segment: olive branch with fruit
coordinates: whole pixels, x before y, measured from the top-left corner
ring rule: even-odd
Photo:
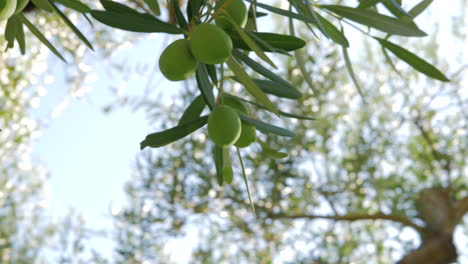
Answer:
[[[382,1],[384,7],[391,15],[385,15],[379,12],[378,1],[360,1],[356,7],[337,5],[324,5],[308,0],[288,0],[289,9],[283,9],[255,0],[187,0],[184,12],[178,0],[166,1],[170,12],[170,23],[160,20],[160,0],[143,0],[147,8],[133,8],[115,1],[99,0],[104,10],[94,10],[79,0],[4,0],[0,0],[0,21],[6,21],[4,35],[7,42],[7,50],[18,44],[22,54],[27,53],[24,26],[58,57],[65,61],[58,49],[30,21],[24,7],[31,3],[41,12],[55,13],[85,45],[92,49],[92,44],[86,37],[67,17],[62,10],[66,8],[82,14],[91,23],[90,17],[108,26],[128,31],[144,33],[159,33],[184,36],[169,44],[163,51],[159,59],[160,72],[170,81],[182,81],[194,77],[200,94],[189,104],[175,127],[148,135],[140,144],[141,149],[148,147],[157,148],[181,139],[207,124],[208,136],[214,144],[213,153],[217,181],[220,185],[233,182],[233,174],[229,148],[235,146],[253,210],[244,165],[238,148],[246,148],[256,141],[271,158],[286,158],[287,154],[272,149],[257,137],[257,131],[292,138],[294,133],[284,128],[255,119],[252,115],[250,108],[268,111],[279,117],[313,120],[313,118],[279,110],[268,96],[297,100],[303,95],[295,86],[275,72],[276,66],[267,53],[291,56],[291,52],[306,47],[306,42],[294,34],[294,21],[302,22],[316,35],[316,31],[339,46],[343,50],[345,64],[352,80],[360,94],[365,97],[354,74],[348,54],[349,41],[346,37],[343,24],[352,26],[380,44],[389,64],[393,65],[389,52],[426,76],[445,82],[449,79],[435,67],[413,53],[389,40],[392,36],[409,37],[423,37],[427,35],[415,24],[414,19],[428,7],[431,1],[421,1],[408,11],[402,8],[401,0]],[[257,19],[273,14],[289,19],[289,34],[280,34],[276,32],[258,32]],[[224,91],[223,83],[228,80],[241,84],[255,101],[250,101]],[[295,53],[296,62],[305,80],[309,80],[300,53]],[[225,68],[230,70],[233,76],[224,77]],[[201,116],[207,105],[210,111],[208,115]],[[331,19],[342,28],[337,28]]]

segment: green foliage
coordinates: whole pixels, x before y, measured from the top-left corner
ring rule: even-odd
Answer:
[[[348,53],[351,42],[346,36],[347,24],[358,29],[368,39],[376,40],[384,50],[385,59],[395,68],[387,51],[428,77],[445,82],[449,79],[431,64],[388,39],[394,35],[402,37],[422,37],[427,35],[414,23],[414,18],[426,9],[433,1],[422,1],[407,12],[399,1],[384,1],[383,6],[377,6],[378,1],[361,1],[358,7],[297,0],[289,1],[289,10],[256,1],[244,1],[251,5],[246,28],[227,12],[219,11],[211,1],[196,0],[163,2],[151,0],[125,4],[107,0],[100,1],[104,11],[79,0],[33,0],[34,4],[42,10],[33,15],[56,17],[88,48],[94,49],[93,34],[78,28],[68,17],[70,12],[79,13],[85,18],[89,16],[106,26],[139,33],[161,33],[180,36],[192,42],[196,37],[194,31],[220,18],[226,19],[234,27],[222,32],[233,47],[218,60],[207,60],[193,53],[199,60],[195,73],[195,83],[190,78],[186,81],[192,89],[183,106],[160,110],[168,116],[162,131],[148,135],[140,144],[141,149],[167,146],[171,151],[144,152],[135,167],[135,181],[126,187],[132,204],[118,217],[118,221],[127,223],[130,228],[119,230],[119,255],[124,263],[136,263],[154,259],[157,251],[159,255],[165,241],[160,239],[161,234],[170,237],[181,233],[188,224],[204,224],[208,234],[200,238],[209,240],[196,252],[194,259],[215,262],[229,261],[237,263],[257,261],[268,263],[277,259],[276,250],[293,249],[299,242],[319,244],[323,250],[316,253],[294,251],[296,262],[338,263],[389,262],[385,257],[392,254],[379,237],[387,236],[383,223],[326,223],[314,225],[312,219],[333,215],[370,215],[384,211],[394,216],[418,220],[416,210],[411,202],[415,193],[436,180],[454,166],[461,172],[466,164],[463,147],[467,146],[458,127],[452,127],[459,115],[440,116],[446,129],[453,129],[452,138],[433,126],[430,115],[431,107],[422,103],[429,97],[439,95],[426,89],[413,91],[403,80],[389,78],[391,69],[373,57],[375,52],[360,57],[366,62],[354,66]],[[264,134],[259,134],[259,139],[242,153],[237,149],[239,160],[231,158],[231,150],[207,142],[206,129],[201,129],[219,106],[225,93],[231,93],[254,109],[252,116],[240,113],[240,119]],[[25,11],[8,18],[4,32],[8,50],[17,43],[22,54],[30,50],[26,44],[38,40],[65,62],[63,48],[73,55],[74,47],[55,47],[59,42],[45,38],[48,24],[38,27]],[[344,62],[362,98],[357,99],[342,74],[342,62],[333,48],[304,33],[304,27],[311,32],[317,30],[344,51]],[[264,15],[290,21],[290,32],[257,32],[256,25]],[[213,245],[240,240],[244,244],[233,249],[220,249],[222,255],[211,255]],[[286,231],[299,229],[291,220],[304,219],[303,229],[309,234],[292,235]],[[146,200],[157,201],[149,212],[142,213]],[[360,71],[372,73],[366,81],[358,80]],[[197,43],[195,50],[203,50],[211,39]],[[454,183],[455,193],[467,184],[462,180]],[[218,213],[224,210],[231,217],[227,220],[219,220]],[[161,8],[169,8],[169,21],[164,21]],[[398,129],[415,125],[420,133]],[[203,51],[209,57],[219,44]],[[23,25],[37,38],[28,38]],[[232,183],[221,190],[216,184]],[[391,110],[395,105],[400,107],[398,115]],[[247,200],[254,215],[246,211]],[[12,113],[6,113],[4,119],[10,120]],[[374,246],[374,252],[366,251],[366,247]],[[411,77],[411,72],[405,71],[405,77]],[[414,120],[414,110],[420,119]],[[241,172],[243,184],[238,184]],[[377,30],[363,30],[362,26]],[[242,90],[235,90],[239,83]],[[252,181],[252,193],[248,180]],[[283,117],[298,119],[293,121]]]
[[[344,45],[333,46],[325,41],[308,41],[307,49],[301,51],[306,73],[311,77],[312,90],[301,73],[295,57],[276,54],[272,57],[280,70],[273,70],[265,63],[237,49],[232,53],[253,81],[265,80],[293,88],[302,94],[295,100],[288,100],[283,97],[268,95],[279,114],[290,112],[302,117],[314,117],[314,121],[299,121],[273,116],[243,87],[238,91],[225,83],[221,88],[227,93],[234,94],[254,109],[252,119],[294,131],[295,137],[283,137],[268,133],[259,133],[257,142],[241,152],[242,164],[231,153],[234,176],[232,184],[219,187],[224,181],[222,170],[216,179],[216,168],[223,166],[222,148],[217,151],[213,163],[205,158],[213,153],[212,145],[207,144],[203,131],[198,131],[183,141],[174,142],[169,148],[172,153],[169,157],[164,150],[142,153],[135,166],[135,175],[129,183],[132,200],[124,212],[138,212],[138,201],[151,200],[154,211],[142,218],[142,223],[152,222],[139,238],[162,247],[161,237],[174,238],[191,231],[193,226],[200,230],[191,261],[205,263],[257,263],[261,262],[304,263],[395,263],[399,257],[418,245],[416,229],[400,222],[377,218],[337,221],[335,217],[376,216],[380,211],[397,219],[408,219],[418,225],[422,223],[414,203],[418,192],[429,186],[451,182],[454,196],[465,196],[466,177],[461,172],[466,166],[466,133],[463,128],[466,120],[466,95],[460,96],[463,87],[451,76],[452,84],[441,84],[404,67],[407,59],[395,60],[395,67],[404,78],[398,77],[386,60],[381,43],[365,35],[362,43],[354,39],[347,51],[351,55],[348,61],[366,99],[366,104],[348,80],[344,60],[338,56]],[[189,93],[180,104],[161,108],[157,113],[166,113],[173,122],[177,122],[180,115],[170,114],[181,112],[199,92],[189,88]],[[391,41],[423,55],[431,54],[429,47],[418,38],[413,42],[391,37]],[[312,38],[308,28],[295,26],[297,37],[303,39]],[[225,70],[218,75],[238,82],[239,77]],[[314,5],[316,13],[331,21],[330,16]],[[256,213],[256,218],[248,209],[250,196]],[[150,259],[149,251],[141,260]],[[250,182],[248,192],[243,182]],[[188,151],[192,153],[189,157],[181,155]],[[313,250],[300,250],[313,245]],[[441,58],[437,64],[447,65]],[[291,257],[285,260],[284,251]]]

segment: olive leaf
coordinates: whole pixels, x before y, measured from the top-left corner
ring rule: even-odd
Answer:
[[[205,103],[209,106],[210,110],[215,108],[215,98],[213,93],[212,84],[210,83],[206,65],[201,63],[199,63],[199,64],[196,71],[196,78],[197,86],[200,91],[202,96],[203,96]]]
[[[220,186],[222,186],[224,182],[223,171],[223,148],[217,145],[214,145],[213,150],[213,157],[215,165],[216,171],[216,175],[217,181]]]
[[[255,126],[260,132],[266,133],[270,133],[282,136],[289,137],[294,137],[295,135],[293,132],[283,128],[273,125],[254,119],[248,117],[244,115],[239,115],[240,119],[245,122]]]
[[[249,202],[251,209],[255,217],[256,217],[255,207],[254,206],[252,198],[251,193],[249,186],[244,164],[242,157],[240,153],[240,149],[238,148],[236,148],[236,149],[241,167],[243,177],[244,181],[247,191]]]
[[[302,48],[306,45],[305,41],[299,38],[289,35],[265,32],[255,32],[250,31],[246,32],[257,42],[262,49],[268,51],[264,45],[256,39],[259,39],[275,49],[278,49],[286,51],[293,51]],[[232,32],[228,32],[233,42],[233,47],[245,50],[252,50],[243,40],[239,35]]]
[[[105,11],[99,10],[91,10],[91,15],[100,22],[109,26],[129,31],[146,33],[161,32],[172,34],[183,34],[183,30],[171,24],[164,22],[149,14],[141,13],[125,5],[107,0],[100,0],[102,5],[106,9]]]
[[[183,114],[178,123],[178,125],[180,125],[188,122],[199,117],[203,111],[206,105],[205,101],[201,95],[199,95],[193,100],[185,110]]]
[[[89,41],[80,31],[56,5],[50,0],[48,0],[53,9],[70,29],[74,32],[76,36],[84,42],[90,49],[94,51],[92,44]]]
[[[278,111],[275,106],[261,89],[257,85],[252,79],[236,61],[231,57],[226,61],[226,62],[229,67],[233,72],[238,79],[252,96],[266,107],[268,110],[277,115],[279,115]]]
[[[411,66],[418,71],[432,78],[445,82],[451,81],[440,71],[435,67],[421,58],[407,50],[397,45],[386,40],[380,38],[374,37],[382,46],[391,52],[396,56]]]
[[[235,48],[233,51],[233,56],[237,58],[251,68],[258,73],[271,80],[280,83],[293,89],[296,89],[295,86],[263,66],[252,59]]]
[[[412,37],[420,37],[427,36],[427,34],[417,27],[413,22],[409,21],[403,21],[396,18],[377,13],[373,11],[359,8],[353,8],[344,6],[334,5],[320,5],[320,7],[328,10],[338,15],[356,22],[394,35],[398,35]]]
[[[154,133],[147,135],[145,139],[140,143],[140,148],[141,150],[147,147],[157,148],[171,143],[180,139],[192,133],[206,124],[208,119],[207,115],[200,117],[172,128],[159,132]]]
[[[46,46],[58,57],[63,61],[66,62],[64,58],[60,53],[53,45],[54,44],[50,43],[44,35],[21,13],[17,14],[17,15],[20,20],[31,32],[32,33]]]

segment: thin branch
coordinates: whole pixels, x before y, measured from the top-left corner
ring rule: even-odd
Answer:
[[[413,124],[417,127],[421,134],[424,139],[429,146],[431,150],[431,153],[435,160],[439,163],[443,170],[445,170],[447,174],[448,180],[448,186],[452,185],[451,184],[451,160],[447,158],[439,151],[435,148],[435,144],[428,133],[428,132],[423,126],[420,122],[421,120],[419,117],[417,120],[413,120]]]
[[[278,213],[279,214],[272,213],[268,213],[268,218],[275,219],[326,219],[338,221],[351,221],[349,222],[360,220],[387,220],[399,223],[405,226],[411,227],[417,231],[417,232],[422,233],[423,229],[422,227],[414,223],[406,217],[381,213],[371,214],[367,215],[359,214],[337,215],[326,216],[324,215],[295,214],[294,215]]]

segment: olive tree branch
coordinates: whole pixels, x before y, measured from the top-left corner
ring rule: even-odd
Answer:
[[[416,230],[416,231],[420,233],[424,230],[422,227],[414,223],[406,217],[395,215],[391,215],[382,213],[370,214],[358,214],[336,215],[332,215],[328,216],[324,215],[299,214],[293,214],[275,213],[267,212],[268,218],[273,219],[326,219],[338,221],[351,221],[349,222],[360,220],[387,220],[399,223],[412,228]]]

